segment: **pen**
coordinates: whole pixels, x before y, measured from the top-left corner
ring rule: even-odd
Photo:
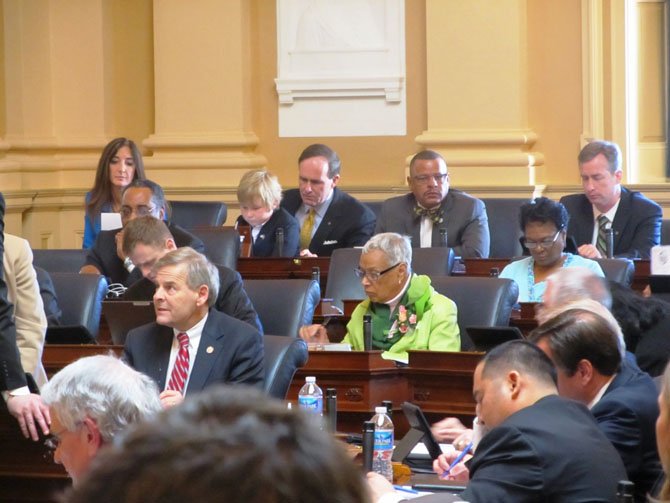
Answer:
[[[455,466],[462,461],[466,454],[470,452],[473,447],[473,442],[470,442],[454,460],[446,470],[442,473],[440,477],[442,478],[446,477]]]
[[[395,490],[409,493],[414,494],[420,494],[420,492],[416,490],[399,485],[393,485],[393,486]]]

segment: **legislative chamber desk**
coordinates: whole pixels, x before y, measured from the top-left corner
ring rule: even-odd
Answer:
[[[237,264],[237,270],[244,279],[312,279],[312,274],[315,267],[319,267],[321,291],[325,292],[328,274],[330,257],[315,257],[303,258],[299,257],[291,258],[271,258],[239,257]]]

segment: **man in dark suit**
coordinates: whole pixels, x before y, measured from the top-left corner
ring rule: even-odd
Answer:
[[[394,232],[411,236],[413,247],[441,246],[446,234],[446,245],[452,248],[457,256],[468,257],[489,257],[490,238],[487,213],[483,202],[461,191],[450,189],[446,162],[440,154],[431,150],[424,150],[413,157],[410,163],[410,173],[407,180],[411,193],[386,200],[383,204],[376,225],[375,234],[386,232]]]
[[[661,473],[661,467],[656,446],[655,423],[659,413],[657,398],[658,393],[654,381],[645,373],[622,360],[618,339],[610,324],[597,314],[581,309],[568,309],[545,323],[532,332],[531,339],[552,359],[558,370],[558,388],[561,396],[579,401],[590,408],[601,430],[618,451],[625,465],[629,480],[635,483],[636,501],[646,501],[646,496]]]
[[[589,258],[602,258],[606,256],[606,245],[605,230],[611,228],[613,232],[613,255],[617,257],[640,258],[649,258],[651,247],[660,243],[660,236],[662,213],[660,206],[640,193],[627,190],[621,186],[622,173],[621,162],[621,151],[615,143],[604,141],[593,141],[584,147],[578,156],[579,168],[584,194],[576,194],[565,196],[559,201],[566,207],[570,216],[567,235],[574,238],[581,256]]]
[[[476,367],[473,388],[480,423],[490,429],[478,443],[473,457],[465,463],[459,463],[449,473],[448,478],[469,482],[457,501],[467,501],[471,503],[510,502],[614,502],[618,481],[626,478],[624,467],[612,445],[598,428],[591,414],[583,405],[557,396],[556,371],[550,360],[535,346],[525,341],[511,341],[492,349]],[[459,453],[440,456],[433,466],[442,475]],[[416,500],[422,502],[454,501],[439,494]],[[377,477],[369,476],[377,496],[382,492],[377,489],[384,484]]]
[[[119,283],[127,286],[142,278],[130,259],[122,251],[123,229],[100,232],[88,254],[80,273],[101,274],[108,278],[109,283]],[[136,179],[123,189],[121,215],[123,227],[132,219],[142,216],[150,215],[163,221],[166,214],[166,203],[163,189],[157,184],[149,180],[142,180]],[[177,246],[188,246],[200,252],[204,252],[204,245],[201,240],[174,224],[167,224]]]
[[[0,268],[0,390],[10,413],[16,418],[24,436],[38,441],[40,432],[47,436],[49,432],[51,420],[48,408],[38,394],[33,393],[29,390],[26,375],[21,365],[20,355],[18,350],[12,304],[8,300],[8,291],[2,268]],[[0,193],[0,259],[4,254],[4,226],[5,204],[4,196]]]
[[[129,365],[152,378],[163,391],[160,396],[164,406],[171,406],[181,402],[185,394],[196,393],[213,384],[235,383],[261,386],[264,378],[263,361],[263,344],[261,334],[247,324],[213,309],[218,290],[218,274],[213,265],[202,255],[187,247],[168,252],[154,265],[156,290],[153,298],[157,321],[129,331],[124,348],[124,356]]]
[[[171,251],[177,249],[175,241],[168,228],[164,222],[151,216],[145,216],[132,220],[124,227],[123,244],[123,253],[130,258],[143,277],[129,287],[124,294],[123,300],[152,300],[156,287],[154,283],[155,275],[152,269],[156,262]],[[262,328],[257,314],[245,290],[239,273],[224,266],[216,266],[219,277],[219,288],[214,307],[219,311],[247,323],[262,332]]]
[[[301,226],[300,243],[300,256],[330,256],[335,249],[363,246],[373,234],[375,223],[375,215],[369,208],[354,198],[336,188],[340,178],[340,159],[334,151],[325,145],[315,144],[306,148],[299,157],[299,188],[287,190],[280,206],[296,217]]]

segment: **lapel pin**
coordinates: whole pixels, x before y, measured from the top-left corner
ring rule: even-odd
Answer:
[[[207,353],[210,354],[214,352],[214,348],[212,346],[208,346],[206,350]]]

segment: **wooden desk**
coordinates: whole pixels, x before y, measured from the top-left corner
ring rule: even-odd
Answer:
[[[239,257],[237,265],[237,270],[244,279],[312,279],[312,269],[317,266],[320,270],[320,283],[322,294],[325,293],[330,257],[298,258],[269,258]]]
[[[108,354],[111,352],[119,356],[123,353],[123,346],[109,345],[68,345],[46,344],[44,348],[42,360],[46,373],[50,377],[68,364],[82,357],[91,356],[101,354]]]

